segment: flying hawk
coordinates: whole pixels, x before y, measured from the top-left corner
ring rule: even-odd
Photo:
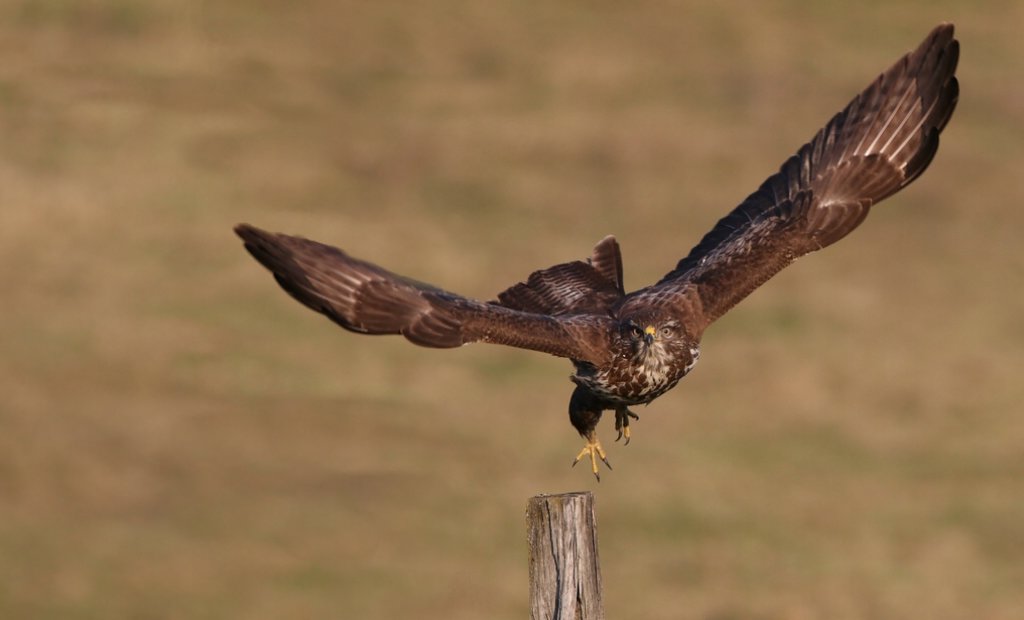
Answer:
[[[446,348],[482,341],[533,350],[571,359],[575,369],[568,417],[586,442],[573,464],[587,456],[597,479],[599,459],[610,465],[594,430],[604,410],[614,410],[616,431],[629,442],[632,405],[647,404],[671,389],[697,364],[703,330],[764,282],[799,257],[839,241],[862,222],[872,206],[908,185],[927,168],[937,151],[940,133],[950,118],[958,99],[957,65],[959,49],[952,24],[940,24],[912,51],[873,81],[773,175],[725,217],[659,282],[626,295],[619,245],[611,235],[600,241],[586,261],[569,262],[540,270],[486,302],[476,301],[393,273],[327,245],[299,237],[268,232],[243,223],[235,228],[248,250],[292,297],[348,330],[366,334],[400,334],[417,345]]]

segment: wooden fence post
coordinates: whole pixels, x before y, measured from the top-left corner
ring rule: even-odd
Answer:
[[[529,500],[527,511],[531,620],[604,620],[604,615],[593,496],[589,491],[553,495],[538,495]]]

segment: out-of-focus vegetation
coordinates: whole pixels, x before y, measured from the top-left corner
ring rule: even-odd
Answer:
[[[1020,618],[1024,612],[1024,327],[1024,182],[1023,6],[1020,2],[867,4],[624,2],[259,2],[11,0],[0,7],[0,394],[0,618],[522,618],[527,615],[524,504],[533,493],[596,488],[609,618]],[[346,333],[288,299],[244,252],[229,229],[239,221],[315,237],[420,279],[484,299],[542,266],[584,256],[605,233],[619,236],[632,289],[654,281],[866,83],[945,19],[958,23],[962,99],[932,168],[910,189],[884,204],[849,238],[785,271],[707,332],[701,365],[679,388],[641,412],[630,447],[609,446],[615,468],[600,485],[568,464],[580,443],[567,421],[567,362],[506,348],[419,349],[397,338],[362,338]],[[608,420],[599,430],[608,446],[614,435]]]

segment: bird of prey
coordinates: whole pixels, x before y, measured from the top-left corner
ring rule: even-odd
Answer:
[[[252,256],[272,272],[279,285],[295,299],[348,330],[365,334],[400,334],[417,345],[446,348],[477,342],[502,344],[568,358],[574,366],[575,389],[568,404],[570,421],[586,442],[573,464],[588,456],[593,474],[599,478],[598,458],[611,468],[595,430],[604,410],[614,411],[618,439],[630,439],[630,420],[638,418],[628,407],[649,403],[675,386],[697,363],[703,331],[747,295],[797,258],[841,240],[864,220],[872,206],[913,182],[928,166],[937,152],[940,134],[955,110],[959,89],[955,73],[960,48],[951,23],[934,28],[917,49],[905,55],[854,98],[754,192],[716,224],[659,282],[627,294],[624,289],[622,261],[618,243],[611,235],[598,242],[589,259],[540,269],[487,302],[475,300],[396,274],[330,246],[300,237],[268,232],[243,223],[234,229]]]

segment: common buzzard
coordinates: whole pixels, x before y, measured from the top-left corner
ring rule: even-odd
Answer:
[[[714,321],[796,258],[823,248],[843,238],[863,221],[871,207],[911,183],[927,168],[937,151],[940,133],[952,115],[958,99],[957,65],[959,49],[952,23],[937,26],[920,45],[873,81],[759,188],[713,227],[687,256],[656,284],[625,294],[620,247],[612,235],[598,242],[589,259],[561,264],[537,271],[488,302],[474,300],[398,275],[332,247],[304,238],[267,232],[243,223],[235,228],[250,253],[272,273],[280,286],[298,301],[350,331],[367,334],[400,334],[417,345],[445,348],[481,341],[538,351],[570,359],[576,369],[568,417],[586,441],[573,464],[587,456],[598,480],[598,459],[609,463],[594,430],[604,410],[614,410],[618,438],[630,439],[631,405],[647,404],[675,386],[697,363],[702,332]]]

